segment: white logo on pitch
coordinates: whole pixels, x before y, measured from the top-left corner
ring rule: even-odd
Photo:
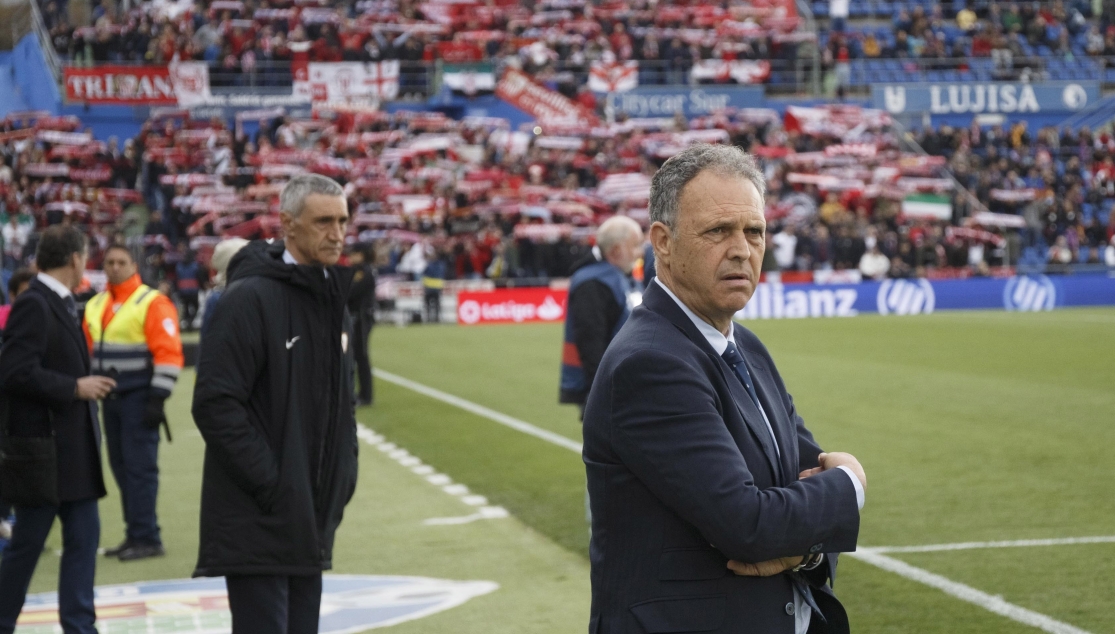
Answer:
[[[480,322],[482,310],[479,303],[474,300],[469,300],[462,303],[458,310],[460,321],[466,324],[474,324]]]
[[[1055,286],[1049,278],[1043,275],[1036,276],[1020,276],[1011,278],[1007,283],[1004,289],[1004,308],[1009,311],[1036,311],[1051,310],[1055,307],[1056,293]]]
[[[877,294],[877,304],[878,312],[883,315],[892,314],[896,315],[929,314],[933,312],[935,304],[935,294],[931,285],[926,279],[917,280],[887,280],[882,283]]]

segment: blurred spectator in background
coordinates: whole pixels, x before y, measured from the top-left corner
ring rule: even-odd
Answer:
[[[214,273],[212,281],[213,288],[207,297],[201,325],[201,334],[203,338],[206,333],[211,319],[218,302],[227,284],[230,263],[234,255],[249,242],[242,238],[230,238],[217,243],[210,261],[210,267]]]
[[[881,280],[886,278],[890,268],[890,260],[882,253],[877,245],[874,245],[866,251],[860,259],[858,268],[864,277],[875,280]]]
[[[577,405],[583,419],[583,408],[600,362],[608,345],[625,322],[630,312],[628,295],[633,291],[630,276],[636,262],[642,255],[645,239],[642,229],[636,221],[626,216],[614,216],[602,224],[596,234],[596,245],[588,256],[575,265],[570,280],[563,343],[559,402]]]
[[[441,298],[448,269],[445,254],[438,249],[434,251],[433,259],[427,264],[422,272],[422,280],[426,321],[430,323],[439,323],[441,316]]]
[[[33,225],[29,217],[16,213],[9,213],[8,221],[2,228],[4,268],[12,271],[22,264],[23,254],[33,229]]]
[[[1115,267],[1115,236],[1113,236],[1105,250],[1104,261],[1108,267]]]
[[[0,336],[5,328],[9,317],[12,306],[20,294],[25,291],[36,274],[31,268],[21,268],[13,273],[9,279],[7,288],[8,292],[8,303],[0,307]],[[0,518],[5,515],[0,511]]]
[[[349,258],[349,265],[354,271],[353,283],[348,302],[348,308],[353,318],[355,364],[359,381],[358,405],[372,405],[374,398],[373,380],[370,362],[369,340],[375,322],[376,294],[375,252],[372,244],[361,244],[351,251]]]
[[[198,312],[202,270],[196,260],[196,255],[183,243],[180,249],[180,260],[175,267],[175,285],[177,297],[182,308],[181,322],[180,326],[183,331],[192,331]]]

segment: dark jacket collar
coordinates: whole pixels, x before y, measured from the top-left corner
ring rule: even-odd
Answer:
[[[657,283],[652,281],[648,286],[643,296],[643,305],[653,312],[665,318],[672,324],[683,332],[691,340],[704,351],[715,356],[719,356],[711,346],[706,338],[697,328],[692,321],[662,287]]]

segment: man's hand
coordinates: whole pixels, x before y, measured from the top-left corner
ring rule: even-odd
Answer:
[[[75,389],[75,397],[81,400],[98,400],[103,398],[109,394],[116,386],[116,381],[111,378],[103,376],[93,375],[79,378],[78,377]]]
[[[734,560],[728,561],[728,568],[734,573],[739,576],[748,576],[767,577],[779,574],[795,567],[802,563],[805,557],[785,557],[777,559],[756,563],[755,564],[739,562]]]
[[[866,491],[866,476],[864,471],[858,460],[850,454],[841,452],[834,452],[830,453],[820,453],[818,460],[820,466],[799,472],[799,480],[805,479],[822,472],[842,466],[848,467],[859,480],[864,490]]]

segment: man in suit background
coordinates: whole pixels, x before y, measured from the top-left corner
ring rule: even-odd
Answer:
[[[32,469],[9,471],[4,482],[14,483],[19,490],[10,499],[16,503],[17,522],[0,564],[0,634],[11,634],[24,602],[28,586],[56,515],[62,522],[63,549],[58,588],[60,620],[65,634],[95,634],[94,577],[100,530],[97,500],[105,495],[100,459],[96,401],[109,393],[116,381],[104,376],[90,376],[90,360],[72,292],[81,283],[86,261],[86,237],[71,226],[54,226],[44,231],[35,256],[40,272],[11,309],[0,359],[0,407],[7,409],[3,424],[5,451],[11,451],[10,438],[54,437],[56,465],[45,461],[56,473]],[[26,491],[45,481],[57,485],[28,495]],[[11,469],[17,456],[6,455],[0,469]]]
[[[604,356],[587,403],[584,425],[584,451],[593,521],[590,552],[592,588],[590,634],[697,631],[731,633],[796,634],[842,633],[850,630],[845,612],[830,590],[838,552],[855,550],[866,479],[858,460],[846,453],[823,453],[802,421],[766,348],[752,333],[731,320],[754,294],[765,250],[764,179],[753,158],[731,146],[697,145],[668,160],[651,181],[650,240],[655,250],[657,277]]]

